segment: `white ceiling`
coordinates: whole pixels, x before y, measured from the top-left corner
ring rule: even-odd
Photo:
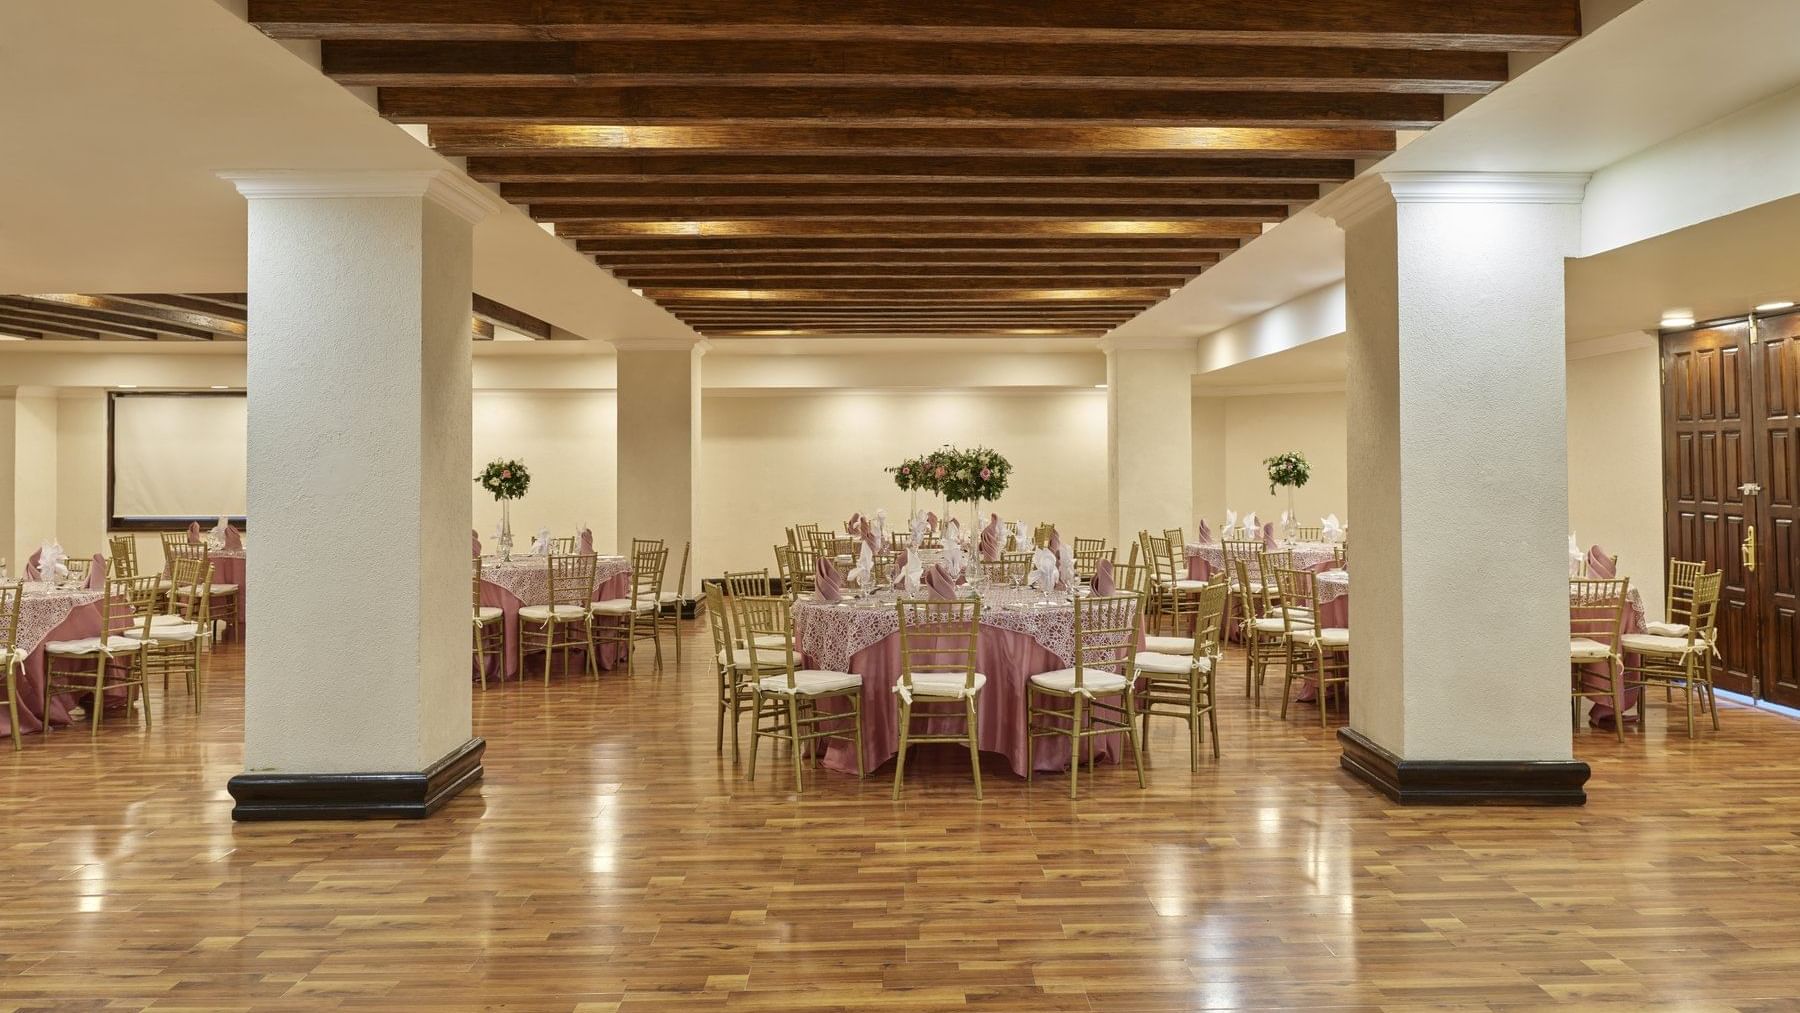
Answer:
[[[252,169],[448,169],[451,164],[382,118],[360,100],[216,3],[205,0],[91,3],[66,0],[5,0],[0,12],[0,144],[0,292],[243,291],[245,284],[245,214],[243,201],[218,171]],[[587,338],[692,336],[691,330],[510,208],[476,228],[475,283],[477,291]]]

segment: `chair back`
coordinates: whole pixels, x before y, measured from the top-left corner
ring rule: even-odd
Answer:
[[[1124,563],[1114,563],[1113,572],[1116,591],[1143,594],[1149,593],[1150,567],[1135,561]]]
[[[472,572],[472,599],[473,615],[478,615],[482,606],[481,598],[482,592],[482,563],[478,557],[471,560]]]
[[[1295,540],[1302,542],[1318,542],[1322,540],[1322,526],[1296,526]]]
[[[1570,580],[1570,638],[1583,638],[1607,645],[1615,657],[1620,656],[1620,640],[1628,598],[1629,578],[1605,579],[1574,578]]]
[[[1175,565],[1172,545],[1167,538],[1150,534],[1146,531],[1140,533],[1140,541],[1143,545],[1144,561],[1150,568],[1151,581],[1157,585],[1171,587],[1182,577]]]
[[[691,549],[691,540],[684,543],[679,566],[677,579],[672,589],[680,601],[686,602],[685,587],[688,574]]]
[[[1100,548],[1080,549],[1074,550],[1074,566],[1077,576],[1087,579],[1092,579],[1100,560],[1114,561],[1114,550],[1106,548]],[[1099,541],[1103,544],[1103,540],[1087,540],[1091,541]]]
[[[9,583],[0,583],[0,672],[11,672],[17,666],[23,666],[23,658],[14,654],[17,644],[23,597],[23,581],[14,581]]]
[[[1316,572],[1291,566],[1265,571],[1275,579],[1265,582],[1264,601],[1279,601],[1284,607],[1279,609],[1286,633],[1304,632],[1316,638],[1321,634],[1317,608]]]
[[[92,568],[92,557],[85,555],[76,554],[64,560],[64,564],[67,568],[71,580],[86,581]]]
[[[1344,569],[1347,565],[1347,543],[1338,543],[1333,546],[1333,565],[1335,569]]]
[[[1705,563],[1670,559],[1664,614],[1669,622],[1687,622],[1677,616],[1690,616],[1693,611],[1694,591],[1698,578],[1705,573]]]
[[[176,559],[171,566],[170,603],[175,614],[185,621],[199,623],[203,629],[209,629],[211,573],[212,564],[208,561],[189,557]]]
[[[165,564],[171,564],[177,554],[176,550],[183,547],[189,547],[195,544],[187,541],[186,531],[159,532]]]
[[[1083,538],[1077,537],[1072,540],[1072,550],[1078,558],[1083,551],[1098,551],[1106,549],[1107,545],[1105,538]]]
[[[981,606],[978,599],[960,599],[952,601],[906,599],[896,603],[901,660],[901,683],[910,693],[915,675],[953,675],[962,677],[965,690],[974,690],[977,662]]]
[[[789,570],[782,575],[784,592],[788,598],[795,599],[804,594],[811,594],[815,589],[815,581],[816,561],[821,557],[809,547],[793,548],[788,552]]]
[[[1699,639],[1711,642],[1716,628],[1717,610],[1721,595],[1723,574],[1721,570],[1700,574],[1694,576],[1686,614],[1683,620],[1689,627],[1689,643]]]
[[[630,598],[634,611],[642,605],[659,602],[668,552],[659,542],[652,547],[647,539],[640,547],[639,540],[634,540],[635,550],[632,557],[631,590]]]
[[[1242,620],[1246,625],[1271,613],[1276,603],[1282,601],[1282,592],[1277,575],[1270,575],[1271,579],[1265,580],[1252,571],[1253,562],[1240,556],[1232,562],[1232,568],[1227,574],[1231,584],[1231,591],[1240,598]]]
[[[811,544],[811,536],[819,530],[819,525],[815,523],[798,523],[792,528],[795,537],[792,543],[794,548],[809,548]]]
[[[766,672],[770,674],[785,672],[790,690],[795,684],[795,671],[791,603],[786,597],[738,597],[732,600],[738,631],[744,640],[752,669],[759,673]],[[772,638],[780,638],[780,646],[771,646]]]
[[[728,571],[722,576],[723,594],[727,597],[768,597],[773,595],[773,587],[769,571],[765,568],[760,570]]]
[[[548,557],[549,606],[575,605],[585,610],[589,609],[594,599],[597,570],[597,557],[592,555],[564,555],[553,554]]]
[[[1224,652],[1225,638],[1225,622],[1229,600],[1229,580],[1222,574],[1213,578],[1196,597],[1195,620],[1193,632],[1195,658],[1205,657],[1213,660],[1215,673]]]
[[[122,578],[116,577],[107,579],[101,604],[102,624],[102,637],[118,635],[131,628],[138,627],[144,639],[149,639],[158,579],[154,574]]]
[[[664,548],[666,543],[661,539],[652,539],[632,538],[629,558],[635,559],[640,552],[658,551]]]
[[[1055,528],[1055,524],[1048,522],[1042,522],[1037,525],[1034,531],[1033,542],[1035,548],[1047,548]]]
[[[1169,541],[1172,546],[1179,547],[1184,550],[1187,543],[1183,528],[1172,528],[1163,530],[1163,538]]]
[[[710,583],[705,585],[703,595],[708,615],[708,623],[714,645],[714,655],[721,671],[729,673],[735,669],[735,647],[730,630],[730,623],[726,613],[726,597],[720,584]],[[764,575],[765,584],[767,579],[765,570]]]
[[[1027,551],[1022,552],[1003,552],[999,562],[984,564],[984,571],[990,575],[990,579],[997,576],[1001,582],[1024,584],[1031,572],[1033,552]]]
[[[1128,681],[1134,678],[1134,659],[1140,637],[1143,598],[1137,594],[1125,593],[1108,596],[1092,596],[1074,599],[1074,687],[1078,692],[1083,687],[1086,672],[1091,669],[1124,676]]]
[[[135,536],[128,534],[109,537],[110,576],[135,576],[139,575]]]
[[[1247,578],[1251,583],[1259,582],[1261,578],[1260,557],[1265,550],[1264,543],[1259,539],[1252,540],[1223,540],[1220,545],[1226,571],[1234,581]]]

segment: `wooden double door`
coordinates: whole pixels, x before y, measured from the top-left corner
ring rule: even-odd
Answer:
[[[1724,669],[1714,668],[1719,686],[1791,707],[1800,707],[1800,311],[1666,333],[1661,341],[1666,554],[1672,559],[1701,560],[1725,572],[1718,631]]]

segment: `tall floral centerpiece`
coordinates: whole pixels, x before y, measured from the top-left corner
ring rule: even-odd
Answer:
[[[892,475],[896,486],[903,491],[909,491],[908,523],[917,513],[917,496],[920,489],[935,491],[935,479],[931,477],[929,466],[923,457],[908,459],[895,466],[884,469]]]
[[[499,552],[503,561],[510,561],[513,542],[510,521],[510,502],[522,498],[528,489],[530,482],[529,472],[521,462],[516,460],[496,459],[488,464],[482,473],[474,479],[485,491],[489,492],[502,507],[502,517],[498,545]]]
[[[935,455],[944,471],[941,488],[947,503],[970,503],[972,507],[968,532],[971,538],[977,537],[981,529],[981,502],[997,500],[1007,487],[1011,468],[1010,462],[998,452],[986,447],[968,449],[946,448]]]
[[[1285,521],[1283,525],[1283,539],[1291,543],[1297,538],[1298,521],[1295,503],[1295,490],[1305,485],[1310,477],[1310,467],[1304,455],[1297,451],[1290,451],[1265,459],[1272,496],[1278,487],[1287,489],[1287,508]]]

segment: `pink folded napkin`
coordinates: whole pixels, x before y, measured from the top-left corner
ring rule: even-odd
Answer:
[[[938,529],[938,519],[936,513],[927,511],[926,519],[928,528],[928,533],[935,534]]]
[[[1262,527],[1262,540],[1266,550],[1275,550],[1278,545],[1274,532],[1274,522],[1267,522]]]
[[[841,599],[841,577],[829,559],[821,557],[816,560],[814,573],[816,594],[819,600],[835,602]]]
[[[1614,559],[1596,544],[1591,547],[1587,554],[1587,570],[1589,578],[1599,580],[1610,580],[1616,578],[1616,565]]]
[[[42,550],[41,548],[32,552],[27,561],[24,572],[25,579],[35,581],[42,579],[40,572],[40,562]]]
[[[223,546],[226,550],[237,551],[242,550],[242,535],[234,526],[227,526],[224,533]]]
[[[852,514],[850,518],[844,523],[844,531],[848,534],[856,534],[859,530],[859,525],[862,520],[862,515],[858,512]]]
[[[1060,558],[1062,545],[1063,544],[1058,531],[1053,527],[1049,537],[1047,547],[1052,554]]]
[[[996,562],[1000,560],[1003,552],[1004,538],[999,517],[995,512],[990,518],[990,522],[981,532],[979,546],[980,557],[985,562]]]
[[[584,527],[578,530],[576,553],[580,555],[595,555],[592,530]]]
[[[107,560],[103,554],[96,553],[92,558],[90,567],[85,587],[90,590],[104,590],[107,573]]]
[[[1115,593],[1116,588],[1113,571],[1113,561],[1102,558],[1097,564],[1095,572],[1091,582],[1091,587],[1094,594],[1100,596],[1109,596]]]
[[[202,541],[201,529],[198,522],[194,521],[188,526],[187,537],[187,541],[191,544],[196,544]]]
[[[482,553],[482,547],[478,533],[473,528],[471,532],[472,540],[472,557],[479,557]]]
[[[1196,536],[1198,544],[1205,545],[1213,544],[1213,534],[1207,522],[1202,518],[1198,521],[1197,534]]]
[[[879,552],[879,546],[872,526],[869,520],[865,518],[860,521],[858,532],[863,543],[870,549],[871,553]]]
[[[953,601],[957,598],[955,581],[942,563],[934,565],[925,575],[925,582],[929,589],[930,600]]]

